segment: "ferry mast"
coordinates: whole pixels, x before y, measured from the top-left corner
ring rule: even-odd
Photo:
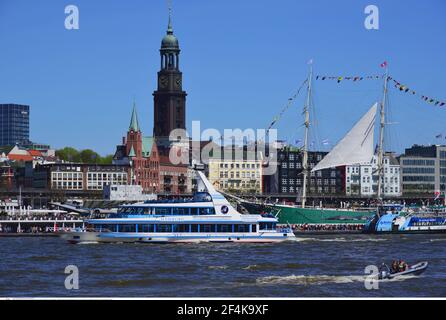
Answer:
[[[388,87],[388,67],[386,62],[385,65],[385,75],[384,80],[383,97],[381,102],[380,111],[380,130],[379,134],[378,155],[378,183],[377,198],[380,203],[383,199],[382,193],[383,179],[383,174],[384,152],[383,148],[384,140],[385,113],[385,106]]]
[[[303,161],[302,159],[303,177],[302,200],[301,202],[302,208],[305,208],[307,195],[307,191],[308,169],[308,138],[310,122],[310,117],[309,110],[311,99],[311,92],[312,78],[313,72],[312,61],[310,61],[309,66],[309,73],[307,83],[308,85],[306,102],[304,106],[305,121],[304,125],[305,125],[304,141],[303,150]]]

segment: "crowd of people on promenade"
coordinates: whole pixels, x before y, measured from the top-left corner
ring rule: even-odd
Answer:
[[[49,214],[35,214],[31,213],[27,214],[22,214],[18,213],[12,214],[8,214],[5,212],[0,212],[0,220],[76,220],[79,218],[70,214],[61,213]]]
[[[34,234],[51,233],[65,231],[67,231],[71,228],[67,227],[63,227],[59,225],[55,227],[52,224],[51,226],[47,225],[38,226],[34,225],[21,225],[20,227],[17,225],[4,225],[0,224],[0,234],[12,233],[27,234]]]
[[[294,224],[291,226],[294,232],[312,232],[316,231],[327,232],[340,232],[338,231],[347,232],[353,232],[362,231],[364,228],[364,224]]]
[[[21,212],[17,211],[13,213],[10,212],[0,211],[0,234],[18,233],[21,234],[33,234],[52,233],[73,227],[75,221],[80,217],[62,212]]]

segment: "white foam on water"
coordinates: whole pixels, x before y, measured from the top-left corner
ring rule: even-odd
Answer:
[[[259,268],[259,265],[253,264],[255,265],[248,265],[247,267],[241,268],[244,270],[248,270],[255,269]]]
[[[446,241],[446,238],[441,238],[437,239],[428,239],[419,243],[423,244],[429,244],[435,242],[441,242]]]
[[[282,285],[286,284],[293,285],[321,285],[330,283],[341,284],[351,283],[358,282],[363,282],[368,280],[369,275],[358,276],[348,275],[343,276],[321,275],[290,275],[288,276],[272,276],[257,278],[256,280],[256,284],[261,285]],[[401,276],[393,279],[389,279],[377,280],[380,282],[398,282],[416,278],[418,277],[414,275],[408,275],[406,276]]]
[[[308,275],[310,276],[302,275],[291,275],[287,276],[273,276],[263,277],[256,279],[256,283],[262,285],[292,284],[299,285],[321,285],[329,283],[351,283],[365,280],[365,276],[341,276],[319,275]]]
[[[224,265],[222,266],[208,266],[208,269],[215,270],[223,270],[228,268],[228,266]]]
[[[303,241],[332,242],[376,242],[387,241],[387,239],[381,238],[375,238],[355,239],[348,239],[340,237],[341,238],[333,238],[329,239],[319,238],[296,238],[296,241]]]

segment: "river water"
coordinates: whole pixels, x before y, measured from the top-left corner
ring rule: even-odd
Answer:
[[[51,237],[33,238],[0,238],[0,297],[201,297],[446,297],[446,235],[331,235],[298,237],[297,241],[274,244],[97,244],[71,245],[58,238]],[[420,277],[410,276],[399,280],[378,282],[379,289],[367,290],[364,283],[366,276],[364,270],[367,265],[378,265],[384,261],[388,262],[401,257],[408,262],[429,261],[429,269]],[[79,271],[79,290],[67,290],[64,285],[66,276],[64,270],[67,265],[76,265]]]

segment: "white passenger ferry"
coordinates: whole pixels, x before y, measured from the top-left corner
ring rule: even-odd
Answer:
[[[206,190],[196,193],[191,200],[153,200],[120,207],[117,213],[103,219],[91,219],[86,221],[86,229],[76,229],[61,235],[71,243],[100,242],[131,242],[154,243],[187,242],[223,242],[262,243],[277,242],[294,239],[295,235],[290,228],[277,229],[275,224],[279,221],[272,215],[265,216],[252,214],[241,214],[234,209],[221,193],[217,192],[206,178],[202,171],[195,169],[199,179],[199,190]]]

